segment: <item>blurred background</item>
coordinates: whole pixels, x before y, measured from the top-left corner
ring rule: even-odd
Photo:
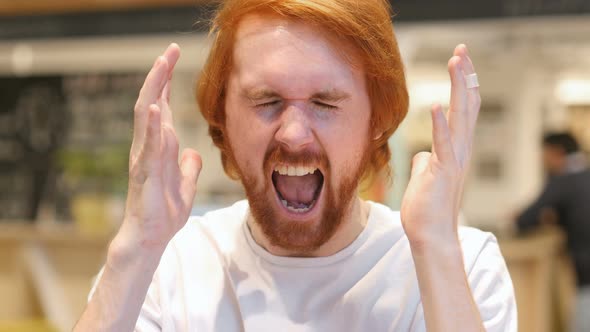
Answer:
[[[207,134],[207,126],[198,111],[194,96],[194,82],[208,53],[207,24],[214,7],[206,0],[0,0],[0,331],[69,331],[84,307],[92,278],[103,264],[107,244],[120,223],[125,201],[127,161],[132,133],[132,111],[141,83],[154,60],[171,41],[180,44],[183,53],[174,73],[171,102],[181,145],[195,148],[202,154],[204,165],[193,212],[198,214],[245,197],[240,185],[224,176],[218,153]],[[518,302],[520,331],[567,331],[575,309],[576,277],[566,249],[567,237],[560,227],[547,223],[526,233],[514,232],[514,218],[540,194],[545,182],[542,139],[546,132],[568,131],[578,140],[583,154],[590,152],[590,0],[393,0],[395,29],[407,70],[412,107],[404,123],[392,138],[394,179],[391,188],[383,178],[368,186],[362,196],[399,208],[413,154],[431,146],[430,104],[437,102],[448,105],[450,86],[446,69],[455,44],[467,43],[479,75],[483,103],[475,139],[475,149],[463,205],[462,223],[496,233],[514,282]]]

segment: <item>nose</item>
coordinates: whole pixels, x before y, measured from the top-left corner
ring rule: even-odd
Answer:
[[[288,149],[295,152],[303,150],[313,142],[313,134],[308,120],[305,114],[305,110],[294,105],[290,105],[282,112],[280,119],[281,123],[279,128],[275,135],[275,139],[282,145]]]

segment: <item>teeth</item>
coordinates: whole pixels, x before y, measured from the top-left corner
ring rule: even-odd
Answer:
[[[288,174],[288,170],[287,166],[281,166],[281,173],[282,175],[286,175]]]
[[[303,213],[308,211],[310,210],[309,206],[308,208],[299,208],[299,209],[297,208],[287,207],[288,210],[298,213]]]
[[[290,211],[297,213],[303,213],[308,211],[314,206],[315,202],[315,199],[308,207],[302,208],[295,208],[291,206],[289,206],[287,201],[285,200],[281,200],[282,203],[284,207],[285,207]]]
[[[282,165],[275,167],[275,171],[279,173],[280,175],[295,176],[303,176],[308,174],[312,174],[318,169],[314,167],[298,166],[289,166]]]
[[[305,167],[299,166],[300,167],[296,167],[296,175],[298,176],[302,176],[308,174],[308,170]]]

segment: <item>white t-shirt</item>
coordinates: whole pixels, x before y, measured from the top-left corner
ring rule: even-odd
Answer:
[[[137,331],[399,331],[426,331],[419,290],[409,244],[402,227],[399,214],[382,205],[370,202],[371,209],[366,227],[352,244],[332,256],[313,258],[280,257],[270,254],[253,240],[246,224],[248,201],[241,201],[227,208],[210,212],[201,217],[191,217],[185,226],[168,245],[149,289],[136,326]],[[513,286],[495,237],[491,234],[471,228],[461,227],[459,233],[464,255],[466,273],[487,331],[517,331],[517,317]]]

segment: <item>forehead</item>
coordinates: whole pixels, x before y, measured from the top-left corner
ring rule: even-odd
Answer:
[[[273,89],[282,89],[295,93],[303,88],[327,90],[340,89],[358,89],[360,84],[364,85],[364,78],[362,72],[348,54],[353,54],[344,43],[335,41],[334,38],[327,38],[327,33],[317,27],[301,21],[269,14],[252,14],[243,18],[238,25],[234,47],[232,72],[242,88],[258,88],[262,86],[271,85]]]

